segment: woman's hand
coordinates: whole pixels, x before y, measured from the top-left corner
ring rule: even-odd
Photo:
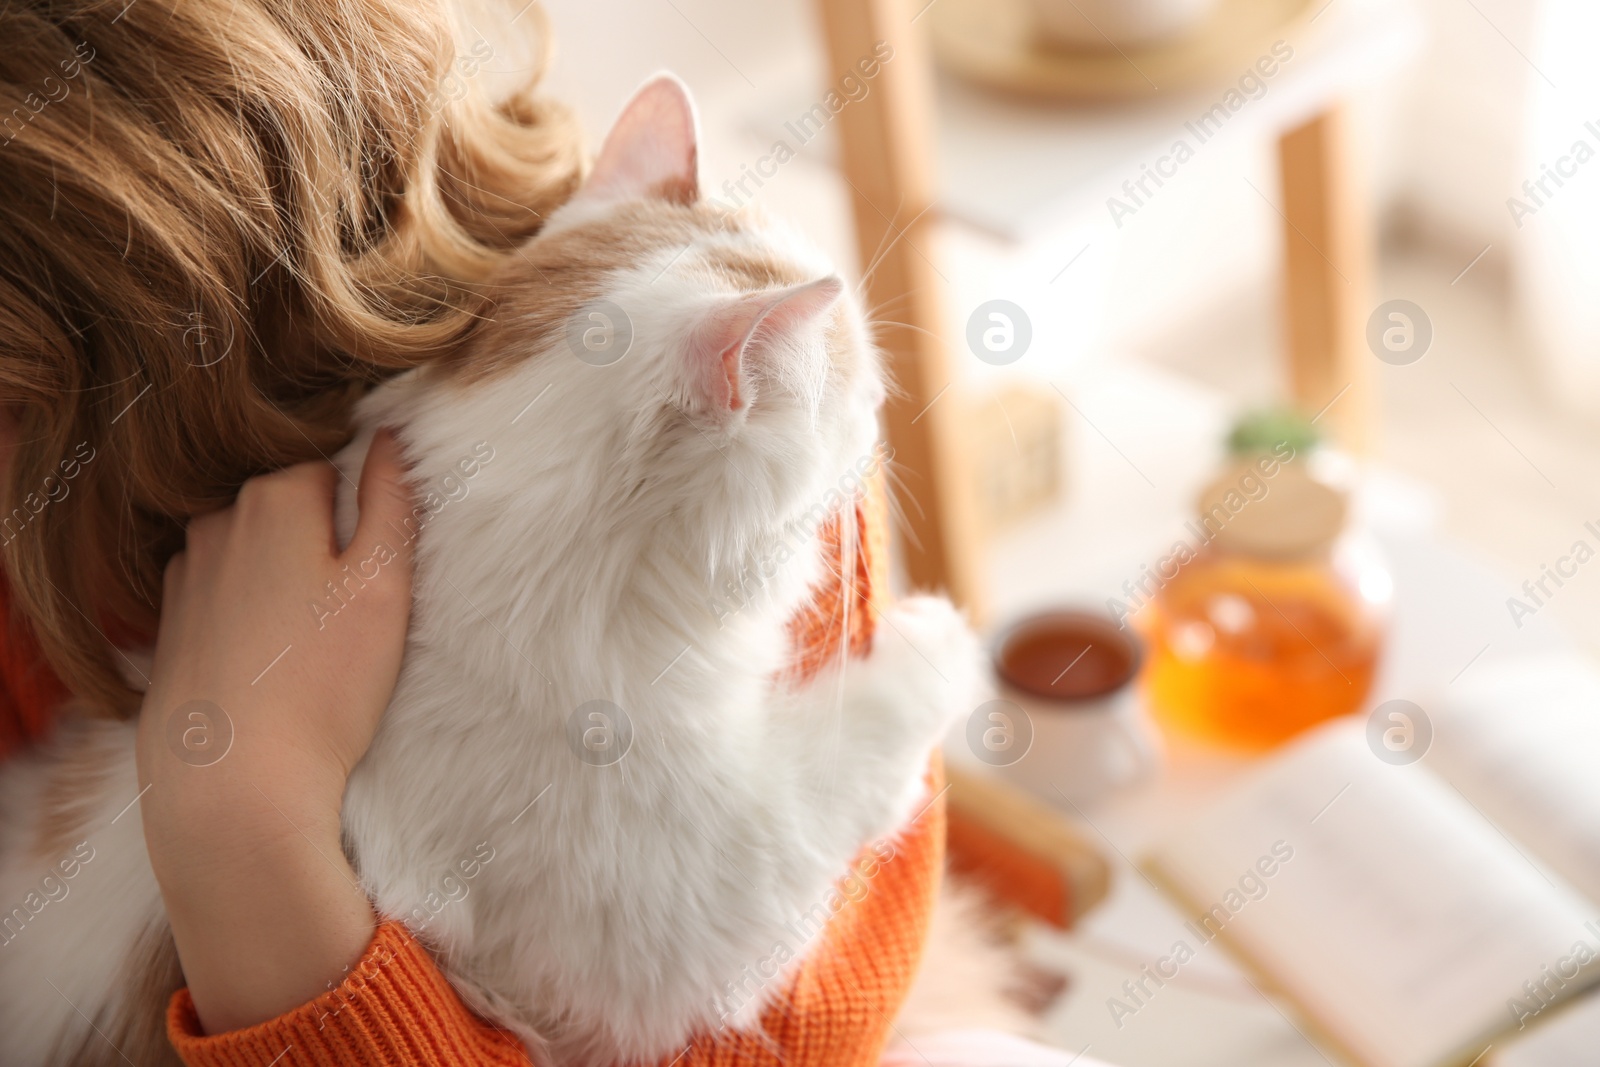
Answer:
[[[145,837],[201,1024],[212,1033],[253,1025],[306,1003],[338,983],[370,942],[375,919],[340,848],[339,812],[347,777],[370,743],[398,676],[410,606],[411,550],[404,533],[412,505],[394,438],[380,432],[367,458],[358,493],[360,516],[350,547],[339,552],[333,529],[335,470],[325,463],[304,464],[246,482],[235,504],[190,522],[186,548],[168,564],[154,664],[139,723],[138,759]]]

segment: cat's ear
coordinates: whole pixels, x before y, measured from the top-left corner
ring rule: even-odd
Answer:
[[[807,283],[742,295],[714,308],[693,331],[688,355],[691,386],[697,402],[708,412],[732,414],[742,411],[750,400],[745,370],[750,362],[762,358],[763,353],[819,323],[843,293],[843,284],[837,276],[829,275]]]
[[[687,206],[699,198],[697,117],[687,86],[672,73],[660,73],[644,84],[626,105],[605,140],[594,167],[579,196],[607,200],[630,199],[662,199]]]

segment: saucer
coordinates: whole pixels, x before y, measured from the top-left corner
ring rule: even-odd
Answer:
[[[1198,25],[1179,36],[1140,46],[1073,49],[1045,41],[1037,30],[1031,0],[939,0],[928,10],[934,55],[948,69],[973,82],[1018,95],[1065,100],[1101,100],[1147,97],[1160,93],[1226,85],[1236,80],[1278,41],[1313,16],[1316,0],[1222,0]]]

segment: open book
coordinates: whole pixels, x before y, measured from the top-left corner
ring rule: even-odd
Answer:
[[[1295,742],[1240,789],[1150,852],[1142,866],[1190,915],[1189,933],[1202,942],[1217,940],[1296,1007],[1306,1029],[1362,1067],[1574,1067],[1600,1063],[1600,995],[1583,995],[1600,984],[1600,674],[1577,660],[1551,657],[1484,668],[1409,721],[1338,720]],[[1397,765],[1378,758],[1387,730],[1403,730],[1419,748],[1430,723],[1433,737],[1421,761]]]

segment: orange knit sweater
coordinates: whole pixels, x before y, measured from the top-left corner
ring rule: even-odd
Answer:
[[[700,1035],[661,1067],[865,1067],[878,1061],[894,1018],[916,973],[942,866],[945,834],[940,773],[937,766],[929,774],[931,803],[898,837],[864,853],[855,866],[868,890],[853,902],[838,894],[822,939],[778,990],[762,1017],[762,1034],[751,1036],[725,1031]],[[474,1016],[458,998],[425,950],[399,922],[381,923],[364,956],[338,988],[288,1014],[244,1030],[205,1036],[186,989],[174,995],[168,1010],[168,1035],[188,1067],[501,1067],[527,1067],[530,1061],[515,1038]],[[868,540],[849,575],[837,574],[820,587],[811,608],[791,625],[796,657],[792,676],[807,677],[846,643],[852,654],[863,654],[871,644],[876,607],[886,588],[885,516],[880,487],[856,513]],[[42,733],[64,691],[39,665],[36,646],[13,628],[0,653],[0,756]],[[834,559],[843,561],[836,528],[823,533]],[[753,993],[765,978],[751,973],[744,986]]]

